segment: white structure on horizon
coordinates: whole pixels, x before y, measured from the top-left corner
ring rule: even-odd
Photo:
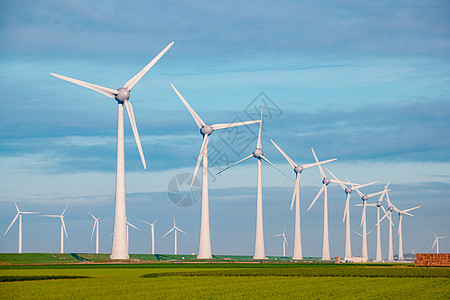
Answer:
[[[335,160],[337,159],[333,159],[325,161],[301,165],[297,165],[275,142],[271,138],[271,141],[274,145],[285,158],[294,170],[296,178],[293,195],[290,208],[292,211],[294,200],[296,204],[295,213],[294,250],[292,259],[297,260],[303,260],[302,249],[301,236],[300,213],[300,194],[299,185],[302,171],[306,169],[310,168],[319,164],[324,164]]]
[[[263,221],[262,193],[262,185],[261,164],[261,160],[264,160],[276,169],[289,178],[266,158],[263,154],[261,143],[261,130],[262,124],[263,108],[261,108],[261,121],[258,136],[256,149],[250,155],[227,167],[221,171],[216,174],[217,175],[234,166],[252,157],[257,158],[257,206],[256,225],[255,246],[255,250],[253,258],[259,260],[266,259],[265,252],[264,244]]]
[[[152,252],[151,254],[155,255],[155,244],[154,233],[155,223],[157,222],[158,218],[152,223],[146,222],[147,221],[139,220],[139,221],[144,223],[150,226],[151,228],[151,236],[152,248]]]
[[[166,236],[171,232],[174,231],[174,254],[177,255],[177,231],[180,231],[182,233],[186,234],[186,233],[177,227],[175,223],[175,217],[174,220],[174,224],[172,228],[163,236],[160,238],[162,239]]]
[[[131,227],[139,231],[141,231],[141,229],[140,229],[129,222],[127,220],[126,224],[127,228],[126,226],[126,234],[127,246],[128,250],[126,251],[129,251],[129,227]]]
[[[321,194],[324,193],[324,211],[323,239],[322,260],[330,260],[329,236],[328,227],[328,205],[327,186],[331,183],[340,183],[347,184],[347,182],[343,182],[333,179],[327,178],[320,164],[318,164],[319,171],[322,178],[322,183],[324,183],[307,210],[308,212]],[[317,164],[319,161],[312,147],[311,149]]]
[[[346,194],[346,200],[343,219],[346,223],[346,236],[345,251],[345,255],[344,260],[347,261],[351,261],[352,259],[351,243],[350,222],[350,205],[349,203],[351,192],[357,188],[359,189],[363,187],[375,184],[377,181],[371,183],[355,186],[353,186],[340,183],[341,188],[343,189]],[[334,179],[339,181],[339,180],[331,171],[327,169],[329,173]]]
[[[280,236],[282,237],[282,257],[286,257],[286,247],[288,244],[287,240],[285,235],[286,229],[284,229],[283,233],[274,235],[273,237]]]
[[[432,249],[436,246],[436,253],[439,254],[439,239],[442,239],[448,237],[446,236],[439,236],[441,237],[437,236],[434,232],[432,232],[435,237],[435,240],[433,244]]]
[[[203,160],[202,171],[202,194],[201,217],[200,237],[199,246],[199,253],[197,257],[199,259],[208,259],[212,258],[209,217],[209,203],[208,180],[208,152],[207,152],[209,137],[213,132],[213,131],[240,126],[252,124],[260,122],[259,120],[222,124],[218,124],[208,125],[201,119],[175,87],[171,84],[173,89],[186,107],[194,119],[203,137],[203,141],[192,178],[191,185],[192,187],[201,162]]]
[[[149,63],[138,73],[127,82],[124,87],[116,90],[96,85],[53,73],[49,73],[56,77],[81,86],[91,89],[116,100],[118,104],[117,159],[116,182],[116,189],[114,231],[111,259],[128,259],[127,228],[126,224],[127,220],[126,215],[125,186],[124,146],[124,127],[123,106],[125,106],[127,112],[144,169],[146,169],[146,164],[140,141],[132,106],[129,101],[130,93],[133,88],[149,70],[169,49],[175,43],[172,42],[167,46]]]
[[[22,215],[27,214],[37,214],[40,212],[26,212],[20,211],[17,204],[11,194],[10,195],[10,196],[16,208],[17,212],[17,214],[16,215],[7,229],[4,234],[5,237],[7,233],[12,226],[19,217],[19,229],[18,248],[18,253],[22,253]]]
[[[60,253],[64,253],[64,233],[67,239],[68,237],[64,221],[64,215],[69,203],[67,203],[67,204],[63,211],[61,215],[40,215],[44,217],[48,217],[59,218],[60,220]]]
[[[103,217],[96,218],[93,214],[88,211],[88,212],[93,219],[94,219],[94,223],[91,235],[91,241],[92,241],[95,229],[97,229],[96,232],[96,254],[100,253],[99,252],[99,221],[107,215],[101,216]]]

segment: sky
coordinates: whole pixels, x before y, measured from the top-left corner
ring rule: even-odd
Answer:
[[[179,253],[198,253],[200,222],[199,192],[184,185],[179,190],[175,182],[192,174],[202,138],[194,121],[168,83],[173,84],[205,122],[210,124],[259,119],[259,106],[264,105],[262,144],[265,156],[293,179],[292,169],[271,143],[271,138],[298,164],[314,162],[310,148],[314,148],[320,160],[339,158],[326,166],[337,176],[358,183],[379,181],[362,192],[377,193],[390,180],[390,198],[399,209],[422,206],[403,219],[404,252],[430,252],[434,239],[431,230],[442,237],[450,235],[450,206],[447,192],[450,186],[450,4],[446,1],[283,1],[229,1],[217,3],[202,1],[17,1],[0,2],[0,86],[4,100],[0,115],[0,218],[0,252],[17,252],[18,223],[3,237],[16,212],[10,194],[22,210],[58,215],[69,202],[65,218],[69,237],[65,242],[65,252],[93,252],[96,246],[90,239],[93,222],[87,211],[97,216],[107,215],[100,223],[100,252],[110,253],[112,243],[116,156],[117,109],[115,100],[50,76],[53,72],[115,89],[121,87],[173,40],[174,45],[133,89],[131,98],[148,168],[143,169],[127,117],[125,121],[125,151],[127,216],[129,221],[141,229],[130,231],[130,253],[150,253],[150,228],[139,220],[152,221],[156,219],[156,252],[173,253],[173,236],[160,239],[172,226],[174,218],[187,235],[179,234]],[[253,255],[256,217],[256,162],[253,158],[217,176],[218,171],[251,153],[256,145],[257,125],[251,125],[235,130],[223,130],[212,133],[209,149],[210,221],[213,254]],[[266,255],[281,255],[281,239],[272,236],[286,230],[289,256],[293,251],[294,215],[289,209],[294,183],[267,164],[263,164],[263,206]],[[301,216],[303,256],[322,256],[323,200],[319,199],[310,210],[306,211],[321,185],[319,170],[311,169],[303,173],[301,183]],[[56,219],[32,215],[23,217],[23,252],[59,252],[59,225]],[[345,195],[339,186],[329,186],[330,247],[332,256],[344,256],[345,228],[342,222]],[[360,233],[361,201],[356,194],[351,197],[351,229]],[[353,256],[361,256],[361,239],[356,233],[352,237]],[[387,257],[387,222],[382,225],[382,255]],[[374,258],[376,233],[368,235],[369,257]],[[368,231],[375,227],[376,211],[368,208]],[[450,238],[440,240],[440,252],[450,251]],[[180,204],[177,191],[190,200]],[[398,251],[398,238],[394,234],[394,253]],[[393,219],[397,230],[398,215]]]

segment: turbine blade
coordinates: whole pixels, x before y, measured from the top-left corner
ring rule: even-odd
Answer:
[[[330,162],[335,161],[338,159],[336,158],[332,159],[327,160],[314,163],[306,164],[302,165],[303,169],[307,169],[308,168],[313,167],[320,164],[320,165]]]
[[[433,244],[432,248],[433,250],[438,241],[438,239],[435,239],[434,243]]]
[[[347,188],[344,183],[343,183],[340,181],[339,180],[330,170],[326,168],[326,169],[328,172],[341,187],[341,188],[345,191]]]
[[[161,239],[162,239],[175,229],[175,227],[174,227],[168,231],[165,235],[163,235]]]
[[[10,192],[9,192],[11,199],[13,202],[16,208],[18,214],[19,212],[20,214],[20,211],[16,202],[14,198]]]
[[[416,209],[421,207],[422,206],[417,206],[403,211],[404,212],[408,212]]]
[[[289,179],[292,180],[292,178],[291,178],[286,174],[279,169],[264,156],[262,154],[260,157],[276,169],[285,176]]]
[[[156,223],[159,218],[158,218],[151,224],[154,225]]]
[[[247,121],[239,122],[224,124],[216,124],[212,125],[212,127],[214,130],[218,130],[226,128],[230,128],[240,126],[252,124],[262,122],[259,120],[253,120],[251,121]]]
[[[129,119],[132,129],[136,143],[140,156],[144,169],[146,169],[146,164],[141,144],[137,128],[133,110],[131,103],[128,100],[124,101],[124,102]]]
[[[133,88],[141,79],[150,69],[169,49],[174,43],[175,42],[172,42],[167,46],[149,63],[138,73],[127,82],[124,86],[124,88],[128,89],[130,92]]]
[[[90,241],[92,242],[93,237],[95,229],[97,225],[97,220],[95,220],[94,223],[91,235],[91,237]]]
[[[326,178],[326,177],[324,172],[315,153],[313,148],[311,148],[313,154],[316,161],[318,167],[321,175],[323,180],[324,179]]]
[[[39,215],[42,217],[53,217],[58,218],[62,216],[58,215]]]
[[[257,146],[256,148],[261,149],[261,134],[262,122],[263,110],[263,106],[261,106],[261,115],[260,124],[259,131],[258,135]]]
[[[66,237],[67,239],[68,237],[67,233],[66,228],[63,217],[61,216],[60,218],[63,229]]]
[[[298,193],[300,177],[301,176],[298,172],[296,175],[296,180],[295,182],[293,195],[291,203],[290,210],[292,210],[294,202],[296,198],[297,193]]]
[[[356,189],[356,188],[358,189],[368,186],[378,183],[378,181],[374,181],[376,182],[372,182],[370,183],[364,184],[353,186],[352,185],[352,190]]]
[[[127,225],[132,227],[140,231],[142,230],[140,229],[127,221],[126,223]]]
[[[353,230],[354,233],[362,237],[363,235],[358,232]]]
[[[66,210],[69,204],[68,202],[64,209],[61,215],[62,216],[64,216]]]
[[[192,178],[191,185],[192,186],[196,177],[200,164],[201,160],[202,161],[204,153],[207,148],[208,141],[209,139],[209,135],[205,134],[203,140],[201,148],[196,165],[194,171]]]
[[[4,235],[5,237],[7,233],[17,219],[20,213],[17,213],[13,220],[7,229]]]
[[[343,222],[344,222],[346,217],[348,213],[349,205],[350,193],[348,193],[346,197],[346,202],[344,211]]]
[[[115,90],[97,85],[96,85],[79,80],[75,79],[65,76],[53,73],[50,73],[50,75],[75,84],[82,86],[100,93],[106,96],[111,98],[115,98],[115,95],[117,95],[117,90]]]
[[[384,190],[376,193],[368,194],[367,197],[370,198],[377,195],[383,194],[386,192]]]
[[[271,139],[270,140],[273,144],[285,158],[291,166],[292,168],[296,168],[297,166],[294,162],[280,147]]]
[[[216,174],[217,175],[234,166],[254,156],[252,155],[254,154],[252,154],[248,156],[233,164],[225,168]]]
[[[199,128],[201,128],[206,125],[203,121],[192,108],[184,98],[174,86],[171,82],[170,84],[180,99],[186,107],[194,119]]]
[[[314,204],[318,198],[322,193],[326,187],[326,184],[323,184],[321,188],[312,202],[307,210],[308,212]]]
[[[96,220],[97,220],[94,216],[93,214],[88,211],[88,212],[93,219]]]
[[[149,225],[153,225],[151,223],[141,220],[138,219],[138,221],[142,222]]]
[[[365,223],[366,209],[366,201],[364,201],[363,204],[363,210],[361,220],[361,227],[363,224],[364,221]]]
[[[177,227],[176,226],[176,230],[177,230],[187,235],[187,233]]]

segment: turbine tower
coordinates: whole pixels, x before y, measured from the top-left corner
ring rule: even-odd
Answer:
[[[117,153],[116,186],[115,213],[113,242],[111,259],[129,259],[126,235],[127,228],[126,223],[125,180],[124,149],[124,129],[123,106],[125,106],[131,125],[142,163],[146,170],[146,165],[137,128],[134,114],[132,106],[129,101],[130,93],[133,88],[159,59],[167,52],[174,42],[167,46],[148,64],[125,84],[123,88],[116,90],[96,85],[53,73],[49,73],[56,77],[98,92],[117,101],[118,105],[118,122]]]
[[[207,125],[198,115],[179,92],[171,82],[172,88],[189,111],[200,130],[200,134],[204,137],[192,178],[191,185],[192,187],[201,162],[203,160],[202,173],[202,198],[201,217],[200,238],[198,259],[208,259],[212,258],[210,235],[209,214],[209,204],[208,181],[208,158],[207,149],[209,138],[213,131],[223,129],[252,124],[260,122],[259,120],[222,124]]]
[[[319,164],[324,164],[335,160],[337,159],[333,159],[325,161],[301,165],[297,165],[271,138],[271,141],[274,145],[285,158],[294,170],[296,178],[293,195],[290,208],[292,211],[294,200],[296,204],[295,211],[295,220],[294,243],[294,251],[292,259],[297,260],[303,260],[302,251],[301,235],[300,216],[300,208],[299,189],[299,185],[302,171],[306,169],[310,168]]]
[[[352,259],[351,243],[350,222],[350,207],[349,203],[351,192],[357,188],[361,188],[367,186],[377,183],[377,181],[366,184],[356,186],[352,186],[348,187],[347,185],[340,183],[341,188],[343,189],[346,194],[346,202],[344,211],[343,222],[345,221],[346,223],[346,234],[345,255],[344,260],[347,261],[351,261]],[[328,172],[334,179],[339,181],[339,180],[331,171],[327,169]]]
[[[432,249],[436,246],[436,253],[439,254],[439,239],[442,239],[447,237],[448,236],[443,236],[439,237],[433,232],[432,232],[435,237],[435,240],[433,244]]]
[[[331,183],[341,183],[345,184],[348,182],[343,182],[333,179],[327,178],[320,164],[318,166],[322,180],[323,185],[310,205],[307,211],[309,211],[316,201],[321,194],[324,193],[324,216],[323,237],[323,241],[322,260],[330,260],[329,240],[328,225],[328,205],[327,190],[327,186]],[[311,149],[317,164],[319,161],[312,147]]]
[[[88,212],[93,219],[94,219],[94,223],[91,236],[91,241],[92,241],[95,229],[96,229],[96,254],[100,253],[99,252],[99,221],[107,215],[101,216],[103,217],[96,218],[93,214],[88,211]]]
[[[362,248],[362,258],[367,261],[368,259],[367,238],[367,231],[366,212],[367,200],[372,197],[381,194],[385,193],[385,191],[384,190],[379,192],[366,195],[359,191],[358,187],[353,188],[355,189],[361,198],[362,202],[363,200],[363,205],[359,204],[355,206],[363,206],[361,221],[361,226],[363,227]],[[354,186],[353,183],[352,186]]]
[[[11,194],[10,195],[10,196],[16,208],[17,212],[16,216],[14,218],[4,234],[5,237],[7,233],[12,226],[19,217],[19,230],[18,249],[18,253],[22,253],[22,215],[29,214],[36,214],[39,212],[21,212],[19,208]]]
[[[286,257],[286,251],[285,253],[286,247],[287,243],[288,244],[285,234],[286,229],[285,229],[282,234],[277,234],[272,237],[279,236],[283,237],[282,238],[282,257]]]
[[[175,223],[175,218],[174,220],[174,224],[172,228],[160,239],[162,239],[166,236],[171,232],[174,231],[174,255],[177,255],[177,231],[180,231],[182,233],[186,234],[186,233],[177,227]]]
[[[366,206],[371,207],[377,207],[377,225],[376,223],[377,229],[377,246],[375,262],[381,262],[382,260],[381,242],[381,238],[380,219],[380,207],[381,207],[386,216],[387,212],[382,205],[382,201],[385,196],[386,192],[390,190],[386,189],[388,188],[390,181],[386,184],[386,185],[383,192],[376,203],[370,203],[372,204],[367,203]],[[392,222],[390,218],[389,217],[389,221]]]
[[[151,233],[152,249],[152,253],[154,256],[155,252],[155,248],[154,231],[155,223],[157,222],[158,218],[152,223],[146,222],[147,221],[139,220],[139,221],[149,225],[151,228]]]
[[[261,121],[259,129],[257,144],[256,148],[253,153],[248,156],[229,166],[224,169],[216,174],[217,175],[234,166],[252,157],[257,158],[257,208],[256,225],[255,248],[253,259],[266,259],[265,254],[264,244],[263,223],[262,196],[262,185],[261,164],[261,160],[264,160],[287,177],[290,179],[288,176],[281,171],[266,158],[263,153],[261,143],[261,130],[262,122],[263,108],[261,108]]]
[[[60,243],[60,253],[64,253],[64,233],[67,239],[68,237],[64,221],[64,215],[69,203],[67,203],[67,204],[63,211],[61,215],[42,215],[40,216],[47,217],[59,218],[60,220],[61,226],[60,224],[61,230],[61,231],[60,238],[61,236]]]

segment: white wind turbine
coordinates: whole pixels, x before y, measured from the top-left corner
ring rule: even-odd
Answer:
[[[278,234],[274,235],[274,237],[277,236],[281,236],[282,238],[282,256],[285,257],[286,257],[286,251],[285,253],[286,247],[287,243],[288,244],[285,234],[286,229],[285,229],[282,234]]]
[[[151,228],[151,233],[152,249],[152,253],[154,256],[155,252],[155,248],[154,231],[155,223],[157,222],[158,218],[152,223],[146,222],[147,221],[139,220],[139,221],[144,223],[150,226]]]
[[[96,218],[93,214],[88,211],[88,212],[93,219],[94,219],[94,223],[91,236],[91,241],[92,241],[95,229],[96,229],[96,254],[100,253],[99,252],[99,220],[100,220],[106,216],[107,215],[101,216],[103,217]]]
[[[285,158],[294,170],[296,178],[293,195],[290,208],[292,211],[294,200],[296,204],[295,213],[295,220],[294,243],[294,251],[292,259],[299,260],[303,259],[302,252],[301,236],[300,215],[299,185],[302,171],[306,169],[310,168],[319,164],[324,164],[335,160],[337,159],[332,159],[325,161],[301,165],[297,165],[271,138],[271,141],[274,145]]]
[[[198,259],[208,259],[212,258],[210,235],[209,214],[209,205],[208,182],[208,157],[207,150],[209,138],[213,131],[223,129],[252,124],[260,122],[259,120],[222,124],[218,124],[208,125],[201,119],[175,87],[171,84],[172,88],[189,111],[200,130],[203,137],[203,141],[192,178],[191,184],[192,186],[200,165],[200,162],[203,161],[202,170],[202,200],[201,217],[200,238]]]
[[[349,203],[351,192],[357,188],[359,189],[363,187],[375,184],[377,181],[370,183],[356,186],[352,186],[348,187],[348,186],[342,183],[340,183],[341,188],[343,189],[346,194],[346,202],[344,211],[343,222],[345,221],[346,223],[346,234],[345,255],[344,260],[347,261],[351,261],[352,259],[351,243],[350,222],[350,207]],[[331,171],[327,169],[329,173],[335,180],[339,180]]]
[[[127,248],[128,247],[129,249],[129,227],[131,227],[137,230],[141,231],[141,229],[140,229],[127,221],[126,224],[127,225],[126,230]]]
[[[366,212],[367,200],[372,197],[380,194],[384,194],[385,192],[384,190],[379,192],[366,195],[359,191],[359,189],[352,184],[352,185],[357,192],[360,196],[362,201],[363,201],[363,204],[358,204],[355,206],[363,206],[361,221],[361,226],[363,227],[362,250],[362,259],[368,261],[367,237],[367,231]]]
[[[382,261],[381,240],[381,232],[380,225],[379,225],[381,221],[380,218],[380,207],[381,207],[385,215],[387,215],[387,213],[385,209],[382,205],[382,201],[385,196],[385,194],[389,191],[388,188],[390,181],[386,184],[386,185],[383,192],[376,203],[370,203],[372,204],[367,203],[366,206],[373,207],[377,207],[377,225],[376,223],[377,229],[377,246],[375,262],[380,262]],[[393,223],[392,222],[392,221],[388,216],[389,222]]]
[[[347,184],[347,182],[343,182],[333,179],[327,178],[320,164],[318,166],[322,180],[323,185],[310,205],[307,211],[309,211],[316,201],[321,194],[324,193],[324,216],[323,237],[323,241],[322,260],[330,260],[329,240],[328,225],[328,206],[327,187],[330,183]],[[312,147],[311,149],[317,164],[319,161]]]
[[[177,227],[175,223],[175,218],[174,220],[174,225],[161,239],[168,235],[170,232],[174,231],[174,254],[177,255],[177,231],[179,231],[185,234],[187,234],[186,233]]]
[[[96,85],[79,80],[52,73],[49,73],[56,77],[98,92],[108,97],[115,99],[118,103],[118,121],[117,154],[116,185],[115,214],[113,242],[111,259],[129,259],[126,235],[126,224],[125,183],[124,148],[124,129],[123,106],[125,106],[127,112],[144,169],[146,169],[146,165],[137,128],[134,114],[132,106],[129,101],[130,93],[133,88],[159,59],[167,52],[174,42],[167,46],[148,64],[138,73],[127,82],[124,87],[116,90]]]
[[[422,206],[417,206],[409,209],[403,210],[401,210],[397,208],[394,206],[394,210],[398,213],[399,217],[398,234],[399,238],[399,242],[398,259],[400,261],[404,260],[403,253],[402,233],[402,223],[403,215],[415,216],[409,213],[409,211],[411,211],[421,207]]]
[[[435,237],[435,240],[433,244],[432,249],[436,246],[436,253],[439,254],[439,239],[442,239],[447,237],[448,236],[443,236],[439,237],[433,232],[432,232]]]
[[[392,228],[394,225],[392,221],[392,211],[394,211],[394,207],[390,200],[388,191],[384,194],[386,195],[386,200],[388,203],[388,210],[382,218],[378,221],[377,225],[379,226],[380,222],[386,217],[390,220],[389,225],[389,237],[388,244],[389,242],[388,251],[388,261],[390,262],[394,261],[393,250],[392,230]]]
[[[61,215],[42,215],[40,216],[47,217],[59,218],[60,220],[61,233],[60,235],[61,239],[60,244],[60,253],[64,253],[64,233],[67,239],[68,237],[65,224],[64,221],[64,215],[69,203],[67,203],[67,204],[63,211]]]
[[[255,253],[252,259],[266,259],[265,254],[264,242],[263,225],[262,197],[262,185],[261,164],[261,160],[264,160],[287,177],[291,179],[281,171],[266,158],[263,154],[261,143],[261,134],[262,118],[263,110],[261,107],[261,121],[259,129],[257,144],[256,148],[253,153],[248,156],[229,166],[224,169],[216,174],[217,175],[234,166],[252,157],[257,158],[257,208],[256,225],[255,248]]]
[[[22,215],[27,214],[36,214],[39,212],[23,212],[19,209],[17,204],[11,194],[10,195],[10,196],[13,201],[17,211],[17,213],[13,220],[7,229],[4,235],[5,237],[9,230],[18,218],[19,218],[19,232],[18,249],[18,253],[22,253]]]

